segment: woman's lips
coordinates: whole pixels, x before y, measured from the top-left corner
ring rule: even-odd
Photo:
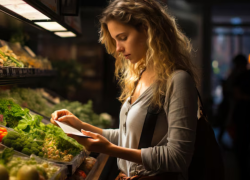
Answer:
[[[124,56],[126,57],[124,58],[129,59],[130,55],[130,54]]]

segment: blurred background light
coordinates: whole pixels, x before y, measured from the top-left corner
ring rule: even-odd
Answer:
[[[241,18],[237,17],[232,17],[234,18],[230,18],[232,19],[230,20],[232,24],[237,25],[242,23],[242,22]]]
[[[45,29],[49,30],[50,31],[64,31],[68,30],[59,24],[60,23],[54,22],[36,22],[34,23],[44,28]]]
[[[1,5],[10,10],[22,16],[27,19],[32,20],[50,20],[50,18],[46,16],[39,11],[28,4],[22,0],[0,0],[0,5]]]
[[[245,33],[244,32],[243,28],[239,27],[234,27],[236,28],[232,28],[232,33],[236,35],[241,34]]]
[[[214,60],[212,63],[213,68],[218,68],[218,61]]]
[[[69,31],[65,32],[55,32],[56,35],[62,37],[76,37],[76,34],[73,33]]]

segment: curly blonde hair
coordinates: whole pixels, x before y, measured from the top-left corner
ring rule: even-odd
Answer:
[[[168,80],[174,71],[179,70],[184,70],[188,72],[194,80],[197,85],[198,81],[198,77],[196,69],[191,60],[191,55],[192,47],[189,40],[178,28],[174,18],[168,14],[165,7],[155,0],[113,0],[104,11],[100,19],[101,26],[100,31],[100,42],[105,45],[107,52],[116,58],[115,67],[115,74],[118,79],[122,90],[119,99],[122,103],[129,97],[131,96],[138,80],[139,80],[141,71],[146,68],[153,65],[155,73],[155,90],[151,103],[160,107],[162,106],[160,99],[161,96],[166,94],[170,84]],[[146,58],[134,64],[124,58],[124,56],[116,51],[116,45],[115,41],[111,36],[108,29],[107,24],[111,20],[115,20],[121,23],[134,26],[139,31],[139,27],[143,26],[147,27],[147,31],[148,37],[147,42],[148,50],[147,48]]]

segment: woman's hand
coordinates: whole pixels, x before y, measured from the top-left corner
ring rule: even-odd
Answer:
[[[86,138],[70,134],[68,134],[68,136],[74,138],[78,143],[83,145],[86,149],[87,150],[93,152],[99,153],[103,153],[107,154],[109,150],[112,146],[113,144],[109,142],[106,138],[99,134],[87,131],[81,130],[81,131],[84,135],[92,137],[93,138]]]
[[[84,146],[85,146],[86,150],[99,153],[103,153],[113,157],[117,157],[123,159],[134,162],[138,164],[142,164],[141,151],[142,150],[138,149],[126,148],[115,145],[109,142],[106,138],[99,134],[88,131],[81,130],[81,131],[84,135],[92,137],[93,138],[86,138],[70,134],[66,134],[70,137],[74,138],[76,141]]]
[[[117,176],[115,180],[122,180],[127,178],[127,176],[122,172],[120,172],[118,176]]]
[[[56,122],[53,120],[57,120],[61,122],[64,122],[79,130],[81,129],[83,125],[82,124],[81,120],[79,120],[76,116],[66,109],[61,109],[63,110],[58,110],[51,114],[51,120],[50,120],[53,124],[58,126]]]

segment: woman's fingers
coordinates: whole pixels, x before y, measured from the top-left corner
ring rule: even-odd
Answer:
[[[60,109],[62,110],[58,110],[53,113],[51,114],[53,115],[51,115],[54,120],[56,120],[62,116],[64,116],[68,114],[68,111],[65,109]]]
[[[86,131],[82,129],[81,130],[81,131],[84,135],[92,137],[92,139],[97,139],[101,136],[99,134],[88,131]]]
[[[115,180],[121,180],[127,177],[126,176],[124,173],[120,172],[118,176],[117,176]]]
[[[63,116],[58,118],[57,120],[61,122],[70,122],[70,118],[71,120],[73,116],[71,115],[65,115]]]
[[[53,119],[52,117],[50,120],[50,121],[52,124],[56,124],[55,123]]]
[[[121,174],[120,177],[121,180],[125,180],[127,176],[125,174]]]
[[[56,122],[55,122],[53,118],[51,118],[50,121],[51,123],[58,126]]]
[[[87,151],[95,152],[100,153],[106,153],[108,152],[110,147],[111,147],[111,144],[106,138],[99,134],[87,131],[81,130],[82,134],[86,135],[91,137],[92,138],[87,138],[79,136],[68,134],[69,137],[73,138],[79,143],[83,145]]]
[[[53,115],[51,115],[54,120],[57,120],[58,118],[59,116],[60,118],[61,110],[58,110],[53,113],[51,114]]]

